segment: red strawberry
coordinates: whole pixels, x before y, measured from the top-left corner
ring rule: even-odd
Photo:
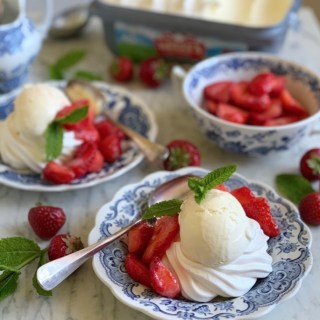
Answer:
[[[92,173],[93,172],[97,172],[101,170],[103,168],[104,164],[104,160],[103,156],[99,150],[97,150],[99,149],[95,150],[94,156],[92,161],[88,168],[88,172]]]
[[[117,134],[111,134],[102,139],[102,140],[99,145],[99,149],[103,156],[105,161],[109,163],[112,163],[120,158],[122,152],[120,140]]]
[[[84,248],[83,244],[80,239],[81,238],[68,234],[58,234],[51,239],[48,249],[48,257],[50,261],[60,258],[77,251]]]
[[[299,205],[299,209],[301,217],[306,223],[314,225],[320,225],[320,192],[313,192],[313,193],[306,195],[302,200]]]
[[[167,77],[169,73],[169,68],[166,62],[160,58],[156,57],[152,57],[145,60],[140,64],[139,76],[140,80],[150,87],[158,87]]]
[[[219,103],[218,106],[216,114],[221,119],[235,123],[243,124],[247,123],[247,122],[249,118],[249,114],[248,112],[237,107],[229,104],[223,103]]]
[[[303,176],[307,179],[311,181],[313,181],[320,180],[320,148],[313,148],[305,153],[301,159],[300,162],[300,171]]]
[[[200,153],[198,149],[195,145],[190,142],[186,140],[172,140],[167,146],[169,152],[169,156],[163,163],[165,169],[168,170],[176,170],[176,169],[188,166],[199,166],[201,161],[200,158]]]
[[[250,123],[254,125],[260,125],[264,124],[267,120],[275,118],[280,116],[282,112],[282,107],[281,103],[279,99],[272,99],[271,105],[270,106],[266,111],[262,112],[252,112],[250,115]]]
[[[291,114],[293,114],[304,117],[308,116],[308,113],[303,106],[301,106],[299,102],[294,98],[288,90],[285,89],[281,91],[280,96],[280,100],[281,98],[283,108]]]
[[[64,224],[66,220],[66,217],[64,212],[61,208],[57,207],[41,205],[31,208],[28,213],[28,219],[29,223],[33,230],[40,238],[45,240],[53,237]]]
[[[116,81],[123,82],[127,82],[131,80],[133,76],[133,63],[131,59],[127,57],[123,56],[113,59],[115,60],[111,63],[110,70],[111,75]]]
[[[42,175],[43,179],[56,184],[67,184],[71,182],[71,181],[75,179],[75,173],[68,167],[64,165],[58,164],[57,162],[51,161],[46,164],[46,165],[42,172]]]
[[[128,253],[125,260],[125,267],[130,277],[134,280],[145,286],[150,287],[150,279],[149,270],[134,254]]]
[[[166,297],[173,298],[179,295],[180,291],[180,287],[179,283],[172,273],[163,263],[159,257],[154,257],[150,264],[150,282],[152,287],[155,292],[162,296]]]
[[[254,77],[249,84],[249,91],[255,95],[260,96],[264,94],[270,94],[274,96],[277,96],[284,88],[285,82],[285,78],[280,76],[278,76],[270,72],[263,72]]]
[[[301,118],[295,115],[290,115],[292,116],[282,116],[277,118],[271,119],[268,120],[263,123],[263,126],[278,126],[285,125],[296,122],[300,120],[301,120]]]
[[[233,83],[234,82],[228,81],[223,81],[219,82],[207,85],[204,89],[204,97],[209,100],[212,100],[217,102],[228,103],[230,99],[230,89]]]
[[[117,134],[120,140],[121,140],[125,137],[125,133],[113,123],[109,120],[107,118],[96,123],[95,122],[95,126],[97,130],[99,133],[101,139],[102,139],[111,134]]]
[[[74,158],[67,163],[67,165],[74,173],[76,178],[80,178],[88,172],[89,172],[90,167],[94,161],[95,160],[97,148],[95,144],[90,142],[85,142],[79,146],[74,155]]]
[[[150,224],[146,221],[143,221],[131,229],[128,233],[128,249],[129,253],[139,254],[138,255],[142,254],[147,246],[149,241],[151,238],[153,234],[154,228],[154,226]]]
[[[75,132],[75,136],[76,138],[85,142],[89,142],[98,143],[100,139],[99,133],[98,132],[93,124],[89,124],[89,125],[81,127],[82,128],[77,128]]]
[[[142,257],[142,261],[148,265],[154,257],[158,257],[162,258],[166,251],[169,247],[178,234],[179,230],[178,215],[174,216],[163,216],[157,220],[154,228],[154,232]]]
[[[231,191],[231,194],[239,201],[241,205],[245,205],[246,203],[251,202],[254,198],[255,200],[255,196],[251,190],[251,189],[245,186],[241,187],[240,187]]]
[[[216,115],[217,110],[219,103],[212,100],[206,99],[204,101],[204,109],[206,110],[210,113]]]
[[[247,216],[252,219],[256,220],[260,225],[261,228],[267,236],[272,237],[279,235],[280,231],[272,216],[269,204],[265,198],[261,197],[257,197],[243,204],[242,205]]]

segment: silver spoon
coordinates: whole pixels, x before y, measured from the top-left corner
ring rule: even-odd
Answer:
[[[103,111],[103,107],[105,103],[107,98],[98,88],[87,81],[78,79],[75,79],[68,81],[68,82],[65,88],[65,91],[70,100],[73,101],[81,99],[86,99],[91,102],[97,114]],[[107,118],[111,121],[123,131],[129,137],[135,142],[146,157],[150,162],[158,162],[160,163],[164,160],[169,156],[169,152],[167,148],[157,143],[151,141],[147,139],[143,136],[130,128],[112,119],[106,114],[105,114]]]
[[[49,35],[53,37],[53,38],[62,39],[68,38],[79,35],[83,30],[87,24],[89,20],[90,16],[89,8],[84,6],[82,7],[77,7],[69,9],[56,16],[53,21],[51,28],[49,31]]]
[[[108,237],[96,243],[89,246],[88,247],[45,264],[37,270],[37,279],[40,286],[46,290],[51,290],[54,288],[81,266],[85,261],[103,248],[128,232],[131,228],[142,221],[140,217],[138,220]],[[150,195],[148,201],[149,206],[160,201],[176,198],[182,199],[189,190],[187,182],[188,178],[193,175],[185,175],[173,179],[157,187]]]

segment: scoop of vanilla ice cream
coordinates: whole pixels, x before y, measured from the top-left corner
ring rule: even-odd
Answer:
[[[26,85],[14,101],[14,109],[4,121],[0,121],[0,158],[7,164],[17,169],[25,170],[29,170],[40,173],[45,163],[45,132],[50,123],[53,121],[57,113],[66,106],[70,104],[69,100],[62,91],[55,87],[45,84],[37,84],[33,85]],[[63,153],[70,153],[74,149],[71,147],[79,145],[79,141],[75,139],[73,132],[64,134],[63,147]]]
[[[220,190],[212,189],[206,195],[200,204],[196,203],[193,192],[190,192],[182,204],[179,216],[181,246],[181,250],[188,259],[206,266],[211,267],[227,264],[242,255],[248,246],[253,236],[253,230],[247,217],[241,205],[236,198],[229,193]]]

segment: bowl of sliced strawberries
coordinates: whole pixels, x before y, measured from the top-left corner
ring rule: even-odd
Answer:
[[[210,140],[222,148],[230,151],[250,155],[264,155],[277,151],[287,150],[300,141],[310,133],[315,123],[320,117],[320,79],[316,74],[302,66],[269,54],[243,52],[226,54],[207,59],[197,64],[185,75],[182,86],[183,95],[197,120],[201,129]]]

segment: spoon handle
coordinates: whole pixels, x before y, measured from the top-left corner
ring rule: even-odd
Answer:
[[[37,271],[37,279],[39,284],[43,289],[47,290],[51,290],[59,284],[77,269],[90,257],[126,233],[135,225],[139,223],[142,220],[140,219],[135,222],[120,230],[114,234],[96,243],[81,250],[77,251],[73,253],[47,263],[40,267]]]

